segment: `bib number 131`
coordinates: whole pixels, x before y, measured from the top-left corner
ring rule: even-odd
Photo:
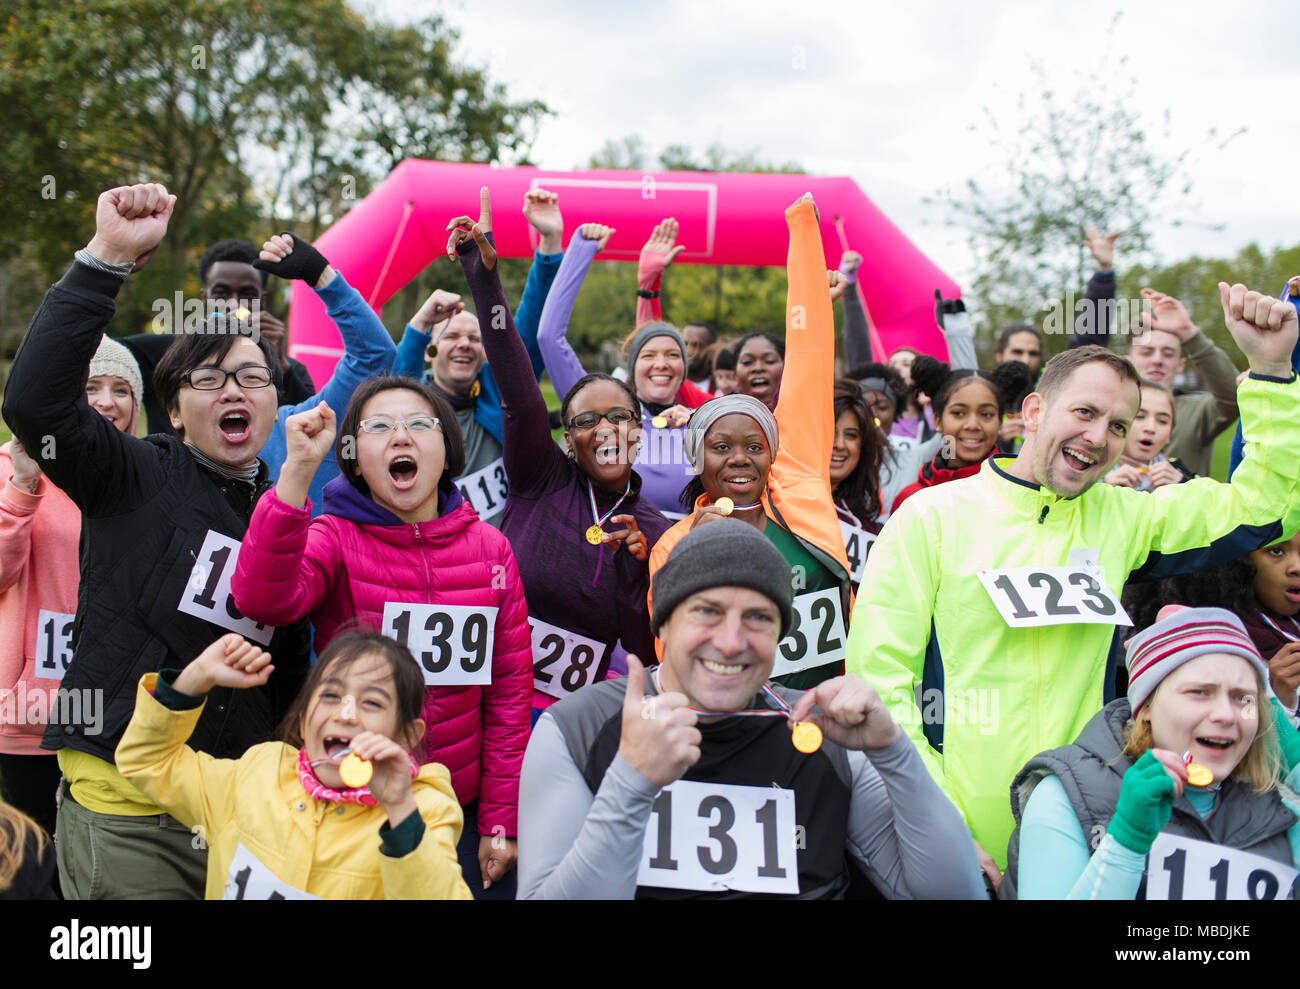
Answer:
[[[799,893],[797,856],[795,846],[795,806],[793,790],[678,780],[661,791],[654,803],[646,831],[637,885],[702,891],[737,890],[750,892],[795,894]]]
[[[1100,574],[1079,566],[1053,566],[978,571],[978,576],[998,612],[1009,627],[1017,628],[1067,624],[1091,624],[1132,625],[1131,620]]]

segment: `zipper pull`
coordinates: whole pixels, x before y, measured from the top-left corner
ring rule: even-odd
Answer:
[[[1038,524],[1043,524],[1049,512],[1050,506],[1045,504],[1042,508],[1040,515],[1038,519]]]

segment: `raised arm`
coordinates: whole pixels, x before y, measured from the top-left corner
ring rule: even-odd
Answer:
[[[795,464],[800,478],[820,478],[827,486],[827,500],[829,504],[829,484],[827,474],[834,438],[833,390],[834,368],[834,324],[831,299],[816,209],[811,199],[805,197],[786,210],[790,238],[787,265],[786,354],[780,394],[775,411],[781,438],[780,458],[785,476]]]
[[[1236,429],[1232,443],[1229,468],[1229,478],[1231,478],[1241,461],[1243,455],[1244,439],[1240,421]],[[1279,297],[1288,302],[1300,313],[1300,276],[1296,276],[1288,281]],[[1300,374],[1300,341],[1292,354],[1292,367]]]
[[[856,251],[845,251],[842,256],[839,270],[847,282],[843,297],[844,322],[842,332],[842,346],[846,370],[872,361],[868,321],[857,287],[857,275],[863,257]]]
[[[558,194],[541,189],[531,189],[526,193],[522,213],[538,235],[539,241],[520,301],[514,315],[516,327],[529,353],[535,375],[539,380],[544,370],[543,358],[537,342],[539,320],[561,263],[562,253],[563,219],[558,206]],[[486,372],[491,373],[489,364]]]
[[[465,215],[450,222],[449,255],[458,255],[473,298],[486,353],[502,393],[503,430],[504,434],[503,457],[512,490],[526,489],[538,480],[550,464],[564,457],[551,439],[546,405],[525,346],[516,329],[504,296],[496,266],[497,257],[490,233],[491,213],[488,189],[481,189],[480,220],[476,223]]]
[[[595,224],[584,224],[572,238],[542,312],[537,335],[537,343],[557,395],[562,398],[586,372],[567,338],[567,329],[577,295],[596,254],[607,242],[611,229]]]
[[[1116,278],[1113,266],[1115,240],[1121,235],[1117,232],[1103,234],[1096,226],[1085,226],[1083,244],[1088,247],[1098,268],[1084,288],[1084,310],[1076,315],[1073,334],[1066,349],[1072,349],[1089,344],[1110,347],[1112,306],[1116,292]]]
[[[124,513],[148,497],[165,481],[154,447],[120,431],[89,407],[84,391],[90,362],[114,313],[116,296],[127,274],[141,267],[163,239],[176,200],[162,185],[148,184],[111,189],[100,195],[96,210],[96,234],[62,279],[47,292],[15,357],[5,389],[3,418],[47,476],[89,515]]]
[[[663,320],[660,296],[664,271],[684,249],[684,245],[677,245],[678,222],[673,218],[669,218],[656,225],[641,252],[638,265],[638,296],[635,321],[638,327],[648,322]]]

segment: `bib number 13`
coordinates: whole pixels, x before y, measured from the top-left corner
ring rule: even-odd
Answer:
[[[1008,626],[1014,628],[1069,624],[1093,624],[1132,625],[1131,621],[1117,597],[1105,583],[1100,575],[1082,567],[1056,566],[979,571],[978,576],[992,602]]]

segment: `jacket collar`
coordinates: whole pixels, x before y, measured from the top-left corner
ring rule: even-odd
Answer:
[[[322,511],[360,525],[387,527],[409,526],[390,511],[379,505],[369,495],[361,493],[341,473],[326,484],[322,496]],[[468,522],[468,518],[460,519],[457,510],[465,502],[459,490],[449,479],[444,478],[439,487],[439,517],[430,521],[410,524],[419,530],[422,536],[444,532],[451,528],[460,529]]]
[[[996,490],[1002,498],[1028,516],[1032,516],[1035,521],[1045,521],[1049,513],[1064,514],[1072,513],[1079,499],[1067,499],[1034,482],[1027,481],[1010,474],[1009,467],[1016,457],[1006,456],[993,456],[983,463],[979,476]]]

